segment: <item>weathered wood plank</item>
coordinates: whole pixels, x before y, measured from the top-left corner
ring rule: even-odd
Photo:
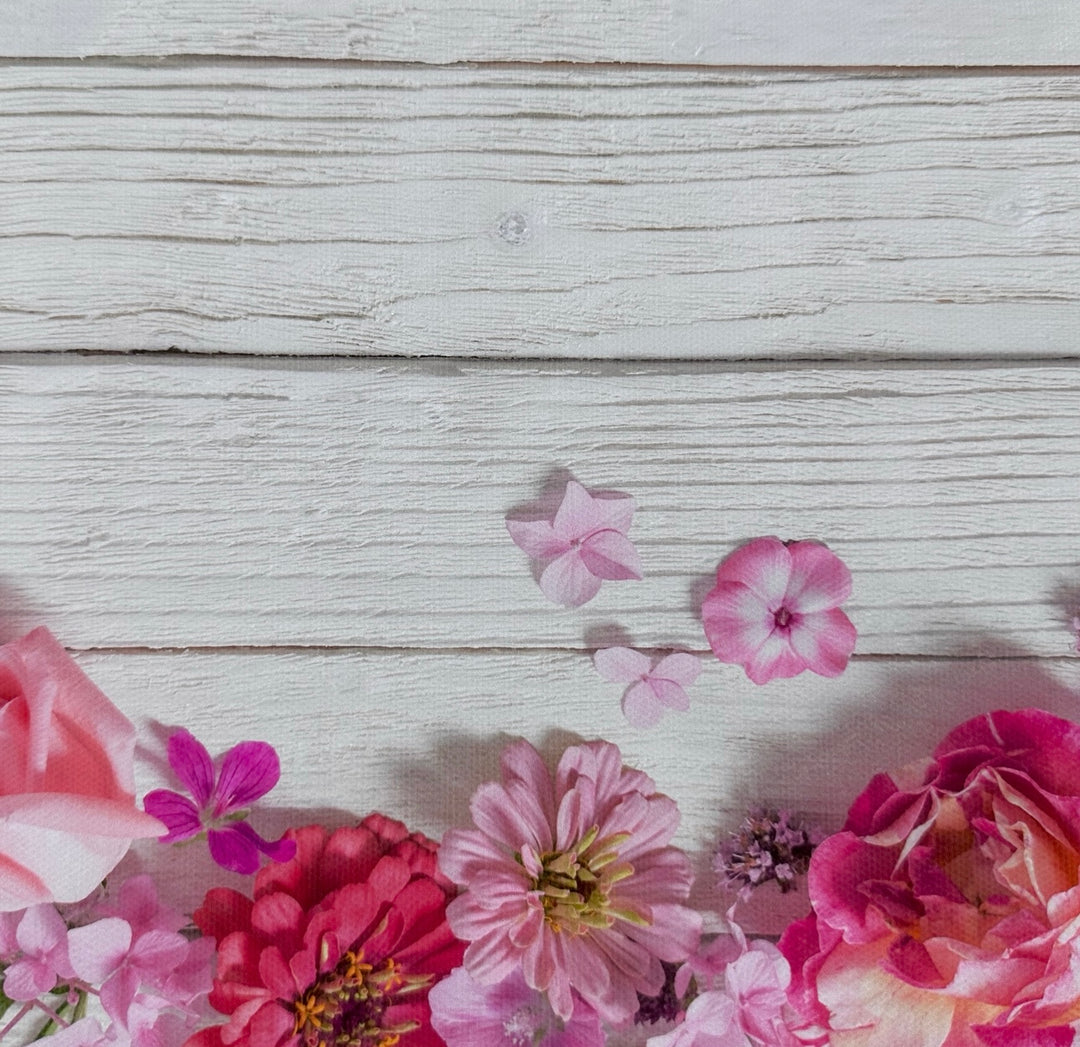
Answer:
[[[280,0],[239,0],[225,5],[206,0],[38,0],[33,4],[2,0],[0,14],[5,31],[0,43],[0,55],[17,57],[114,55],[145,56],[205,54],[426,62],[497,61],[623,62],[793,65],[1043,65],[1075,62],[1080,47],[1080,21],[1070,0],[1043,0],[1036,12],[1021,0],[974,6],[961,0],[903,0],[870,4],[849,0],[821,0],[811,5],[794,5],[783,0],[672,0],[666,4],[637,0],[584,4],[570,0],[519,0],[511,5],[497,0],[373,0],[360,4],[347,0],[302,4]]]
[[[168,784],[162,758],[167,727],[186,726],[217,753],[248,737],[274,743],[282,759],[282,780],[255,821],[268,830],[322,817],[337,825],[378,808],[437,838],[450,826],[469,824],[467,801],[478,783],[498,776],[498,754],[509,737],[526,736],[552,757],[576,738],[603,737],[620,745],[626,762],[647,772],[680,806],[683,816],[678,841],[693,855],[698,872],[697,905],[721,912],[732,899],[713,890],[710,852],[750,807],[771,803],[804,812],[829,829],[838,828],[847,807],[873,774],[926,756],[946,731],[968,717],[996,708],[1036,705],[1076,718],[1076,660],[857,660],[836,680],[806,675],[756,688],[738,671],[709,659],[691,693],[691,709],[645,732],[629,727],[619,709],[621,689],[598,678],[588,655],[556,652],[277,652],[260,653],[80,654],[82,667],[141,728],[140,790]],[[772,919],[802,914],[803,900],[790,898]],[[197,886],[224,879],[211,868]],[[178,885],[194,903],[190,878]]]
[[[326,362],[45,357],[8,358],[0,372],[0,448],[5,601],[14,626],[49,621],[74,646],[350,645],[430,647],[589,647],[602,630],[621,625],[636,644],[705,646],[696,610],[717,561],[736,545],[758,534],[825,539],[856,574],[850,611],[860,631],[859,654],[1066,654],[1071,647],[1067,624],[1080,580],[1076,527],[1080,502],[1080,368],[1073,364],[973,369],[909,367],[746,369],[712,366],[605,366]],[[609,584],[581,611],[559,610],[544,600],[503,526],[505,512],[534,502],[546,482],[559,483],[569,471],[593,489],[622,489],[638,497],[640,509],[632,534],[646,561],[647,581]]]
[[[928,78],[807,74],[724,74],[681,70],[448,69],[222,64],[143,66],[10,64],[0,69],[0,349],[182,349],[208,352],[519,357],[791,358],[1027,356],[1076,355],[1080,296],[1080,78],[1067,76]]]

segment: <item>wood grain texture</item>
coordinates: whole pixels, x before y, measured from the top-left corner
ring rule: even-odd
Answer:
[[[12,630],[46,621],[73,647],[337,645],[436,648],[590,648],[623,633],[638,645],[704,647],[697,609],[717,562],[736,545],[759,534],[824,539],[845,559],[856,577],[850,612],[860,631],[859,655],[1064,655],[1072,648],[1067,625],[1080,585],[1076,524],[1080,502],[1080,366],[991,368],[899,367],[751,369],[710,366],[449,364],[43,357],[12,358],[0,369],[3,571]],[[645,558],[647,581],[606,584],[594,602],[575,612],[547,604],[503,526],[506,512],[549,500],[571,473],[592,489],[624,490],[641,505],[631,534]]]
[[[694,63],[724,65],[1049,65],[1075,62],[1080,46],[1080,18],[1070,0],[1043,0],[1035,7],[1021,0],[974,5],[963,0],[892,0],[888,3],[817,0],[812,4],[794,4],[786,0],[599,0],[587,4],[576,0],[365,0],[323,0],[312,4],[286,0],[234,0],[226,5],[208,0],[41,0],[2,0],[0,14],[5,30],[0,45],[0,56],[88,56],[239,55],[443,63],[469,61]]]
[[[587,654],[562,652],[276,652],[261,653],[79,654],[81,666],[140,727],[139,791],[170,784],[163,757],[167,729],[186,725],[216,754],[246,737],[268,740],[279,750],[283,778],[254,821],[267,832],[321,817],[334,826],[378,808],[437,838],[449,827],[469,825],[468,799],[480,783],[498,777],[498,754],[511,737],[526,736],[553,761],[574,740],[603,737],[619,745],[626,763],[646,771],[679,804],[683,817],[677,841],[693,856],[699,879],[694,902],[704,910],[723,911],[732,899],[714,890],[710,856],[722,834],[735,828],[747,809],[767,802],[803,812],[830,830],[838,827],[849,804],[874,774],[925,757],[952,726],[984,711],[1033,705],[1074,718],[1078,696],[1077,660],[862,660],[831,681],[810,674],[756,688],[740,671],[709,660],[691,693],[691,708],[644,732],[629,727],[619,709],[621,687],[599,679]],[[748,913],[762,930],[778,930],[777,921],[804,914],[806,900],[765,897]],[[201,899],[201,884],[225,878],[208,865],[206,878],[178,883],[188,906]],[[153,860],[162,848],[140,849]]]
[[[188,61],[160,65],[11,63],[0,68],[0,350],[181,350],[262,354],[704,359],[1020,357],[1076,356],[1080,298],[1080,78],[1070,75],[899,76],[544,67],[485,69]]]

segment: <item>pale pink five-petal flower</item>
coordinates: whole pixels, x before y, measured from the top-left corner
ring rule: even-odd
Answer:
[[[629,722],[635,727],[649,727],[659,722],[665,709],[685,711],[689,708],[689,699],[685,689],[697,679],[702,668],[699,657],[687,652],[676,651],[668,654],[655,661],[643,652],[627,647],[613,647],[596,651],[594,658],[594,664],[599,675],[609,681],[629,684],[623,695],[622,709]]]
[[[841,560],[824,545],[811,541],[784,543],[774,536],[755,539],[731,553],[717,568],[717,582],[702,604],[702,617],[706,636],[718,660],[742,665],[753,683],[763,684],[774,678],[794,676],[807,669],[824,676],[838,676],[844,669],[856,643],[856,630],[839,606],[851,593],[851,574]]]
[[[627,496],[592,495],[578,482],[570,480],[567,484],[563,500],[553,519],[527,520],[510,518],[505,522],[513,541],[532,559],[546,563],[538,581],[542,592],[551,601],[569,607],[580,606],[596,595],[603,580],[642,579],[640,556],[627,536],[636,506],[634,499]]]

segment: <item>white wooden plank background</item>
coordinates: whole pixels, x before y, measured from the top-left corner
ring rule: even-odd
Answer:
[[[438,68],[224,61],[155,65],[18,63],[0,67],[0,319],[0,349],[190,350],[208,352],[599,358],[881,358],[1075,355],[1080,302],[1080,78],[1072,74],[883,76],[592,67]]]
[[[1080,606],[1080,66],[1080,10],[1073,3],[781,0],[347,2],[0,0],[0,640],[45,621],[146,734],[141,785],[160,785],[163,728],[186,723],[218,751],[245,736],[277,745],[286,773],[263,825],[280,827],[310,807],[336,822],[379,806],[434,835],[463,820],[470,789],[493,773],[504,738],[521,733],[553,753],[571,737],[609,737],[681,804],[702,907],[715,906],[708,858],[719,833],[758,800],[793,804],[835,827],[852,795],[875,770],[922,755],[952,723],[987,708],[1033,704],[1080,717],[1080,668],[1068,622]],[[709,658],[688,713],[643,733],[621,719],[618,689],[592,672],[590,649],[618,640],[705,651],[696,610],[717,561],[741,540],[766,533],[824,539],[853,567],[857,655],[839,680],[804,677],[759,688]],[[636,495],[645,581],[610,585],[578,612],[546,604],[502,524],[507,511],[533,502],[567,477]],[[773,931],[783,911],[757,911],[751,924]]]
[[[997,0],[988,4],[965,0],[818,0],[808,4],[785,0],[531,0],[364,0],[319,0],[318,4],[295,0],[93,0],[1,0],[0,57],[68,56],[237,55],[441,63],[460,61],[703,63],[722,65],[1052,65],[1075,62],[1080,44],[1080,18],[1071,0]]]

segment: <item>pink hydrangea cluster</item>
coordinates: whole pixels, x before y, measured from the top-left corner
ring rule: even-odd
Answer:
[[[3,992],[15,1013],[0,1028],[0,1041],[25,1020],[44,1019],[57,1047],[178,1047],[206,1015],[205,999],[211,987],[212,941],[200,939],[191,940],[179,932],[186,922],[182,916],[160,903],[152,878],[140,875],[127,879],[116,893],[80,908],[76,918],[86,921],[73,925],[53,903],[33,906],[21,911],[0,914],[0,963]]]

